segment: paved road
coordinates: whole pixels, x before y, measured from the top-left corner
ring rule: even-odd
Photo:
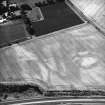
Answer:
[[[0,104],[1,105],[29,105],[40,104],[44,103],[42,104],[48,103],[46,104],[50,103],[54,103],[65,102],[80,103],[95,103],[93,102],[97,103],[101,103],[99,102],[104,103],[105,103],[105,97],[101,98],[94,98],[96,97],[90,98],[84,98],[80,97],[82,98],[78,98],[64,97],[46,97],[44,98],[37,98],[33,99],[21,100],[17,100],[13,102],[11,101],[3,103]]]

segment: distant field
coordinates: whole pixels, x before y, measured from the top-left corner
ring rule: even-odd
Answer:
[[[9,21],[5,23],[0,24],[0,48],[6,46],[7,46],[11,43],[23,41],[27,39],[27,37],[24,23],[20,18],[19,20]]]
[[[80,19],[78,15],[77,17],[77,14],[71,9],[63,2],[59,2],[61,3],[57,3],[53,5],[43,6],[45,7],[40,7],[41,10],[44,17],[44,20],[39,22],[35,22],[31,23],[33,24],[33,27],[36,33],[36,34],[34,35],[39,36],[46,34],[62,29],[70,27],[84,23],[83,20]]]

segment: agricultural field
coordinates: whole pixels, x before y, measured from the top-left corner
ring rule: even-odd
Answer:
[[[71,29],[73,30],[68,29],[53,33],[49,36],[43,37],[37,39],[33,39],[19,44],[15,44],[10,47],[2,49],[0,49],[0,71],[1,69],[0,76],[0,82],[5,83],[14,83],[21,84],[26,83],[24,84],[32,83],[37,84],[41,86],[45,89],[52,89],[57,90],[68,89],[66,90],[75,89],[83,90],[86,89],[105,89],[105,70],[104,72],[105,64],[105,59],[104,61],[105,56],[104,51],[105,53],[105,39],[104,39],[102,34],[97,31],[94,27],[88,24],[86,24],[78,28]]]

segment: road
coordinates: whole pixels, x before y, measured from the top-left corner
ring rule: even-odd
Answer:
[[[4,102],[0,103],[0,105],[28,105],[41,104],[56,103],[63,103],[67,102],[74,103],[105,103],[105,97],[98,98],[92,97],[94,98],[88,98],[90,97],[86,98],[82,97],[78,98],[73,97],[75,98],[71,97],[73,98],[69,97],[45,97],[43,98],[37,98],[33,99],[21,100],[12,101]]]

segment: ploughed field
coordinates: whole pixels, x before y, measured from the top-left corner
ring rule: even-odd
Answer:
[[[85,24],[78,28],[71,29],[67,29],[57,32],[53,33],[48,36],[41,38],[29,40],[25,42],[23,42],[19,44],[15,44],[9,47],[0,49],[0,81],[1,83],[20,84],[27,84],[32,83],[37,84],[49,90],[60,90],[67,89],[65,90],[77,89],[81,90],[90,89],[90,90],[99,89],[104,90],[105,88],[105,53],[104,55],[105,49],[105,41],[104,36],[100,33],[92,26],[88,24]]]
[[[89,0],[70,0],[70,2],[71,2],[78,8],[79,8],[80,11],[90,20],[96,25],[98,26],[96,27],[98,27],[103,31],[105,32],[105,0],[91,0],[93,1]]]

